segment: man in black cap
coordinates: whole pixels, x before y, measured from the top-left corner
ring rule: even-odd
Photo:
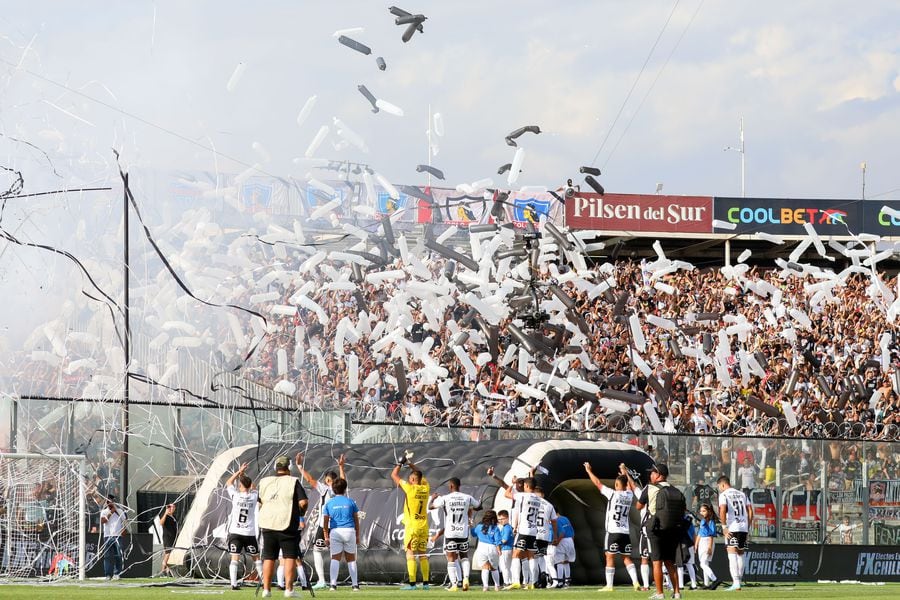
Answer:
[[[264,477],[259,484],[259,495],[258,500],[260,504],[258,519],[262,539],[263,579],[263,599],[271,596],[271,583],[275,568],[275,563],[281,551],[284,561],[285,583],[285,598],[297,597],[293,589],[293,583],[296,572],[296,562],[300,557],[299,543],[300,539],[299,520],[306,512],[308,500],[298,478],[291,476],[290,469],[290,457],[281,455],[275,462],[275,476]]]
[[[651,596],[649,600],[664,600],[662,567],[664,563],[670,576],[673,588],[673,598],[677,600],[681,598],[676,567],[676,560],[678,548],[681,539],[685,513],[687,508],[684,496],[679,490],[667,482],[669,471],[666,464],[657,464],[650,471],[650,484],[643,489],[635,506],[639,510],[647,507],[650,514],[649,529],[650,548],[654,579],[657,593]]]

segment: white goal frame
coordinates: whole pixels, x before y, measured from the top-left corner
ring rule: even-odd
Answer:
[[[86,571],[86,486],[85,482],[87,458],[83,455],[46,454],[36,453],[0,453],[0,490],[4,495],[0,500],[4,509],[0,515],[0,528],[4,537],[3,550],[0,556],[0,579],[10,577],[9,570],[13,560],[13,539],[14,523],[13,498],[9,497],[8,490],[18,482],[9,480],[9,461],[29,460],[56,461],[71,468],[77,480],[77,487],[73,489],[58,489],[58,493],[66,493],[71,499],[73,493],[77,495],[77,513],[76,517],[77,529],[77,556],[76,571],[79,580],[84,580]]]

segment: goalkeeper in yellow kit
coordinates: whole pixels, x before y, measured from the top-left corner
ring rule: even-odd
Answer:
[[[400,589],[407,590],[416,590],[416,563],[418,562],[422,577],[424,591],[429,588],[430,565],[427,553],[427,548],[429,533],[427,508],[430,496],[430,486],[424,475],[412,462],[412,454],[406,452],[391,472],[391,478],[405,493],[403,522],[405,527],[403,544],[406,552],[407,566],[409,577],[409,584]],[[405,464],[409,465],[410,473],[405,482],[399,475],[401,467]]]

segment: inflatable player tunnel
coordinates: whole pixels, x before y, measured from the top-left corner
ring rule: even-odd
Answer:
[[[337,457],[345,453],[349,495],[356,501],[362,513],[358,564],[363,581],[397,583],[406,579],[406,565],[402,548],[403,526],[401,522],[403,495],[390,479],[390,471],[405,449],[414,453],[414,463],[423,471],[434,492],[445,493],[447,479],[457,476],[462,482],[462,490],[481,500],[483,509],[510,509],[511,503],[485,471],[493,465],[496,475],[509,483],[513,476],[524,477],[535,467],[537,481],[559,513],[570,518],[574,526],[577,559],[571,570],[575,584],[600,583],[604,576],[602,550],[606,501],[588,479],[582,464],[589,461],[596,475],[610,487],[622,462],[645,483],[654,461],[638,447],[619,442],[514,440],[510,441],[416,443],[405,445],[375,444],[329,444],[288,446],[278,443],[233,448],[217,457],[206,476],[183,523],[170,563],[182,565],[196,576],[227,576],[229,559],[225,551],[225,524],[231,509],[223,484],[242,462],[249,462],[248,474],[254,481],[272,473],[276,457],[304,452],[304,468],[315,477],[322,477],[326,471],[337,470]],[[311,545],[321,507],[318,494],[303,482],[310,501],[303,538],[308,573],[312,564]],[[432,583],[440,583],[447,567],[439,544],[431,550]],[[432,533],[441,527],[436,510],[429,516]],[[632,511],[633,537],[636,543],[637,511]],[[477,569],[473,566],[473,577],[478,579]],[[405,478],[408,472],[405,468],[400,475]]]

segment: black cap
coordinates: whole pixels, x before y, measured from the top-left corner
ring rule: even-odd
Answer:
[[[669,472],[668,468],[666,464],[657,464],[649,471],[658,473],[661,477],[669,477]]]

